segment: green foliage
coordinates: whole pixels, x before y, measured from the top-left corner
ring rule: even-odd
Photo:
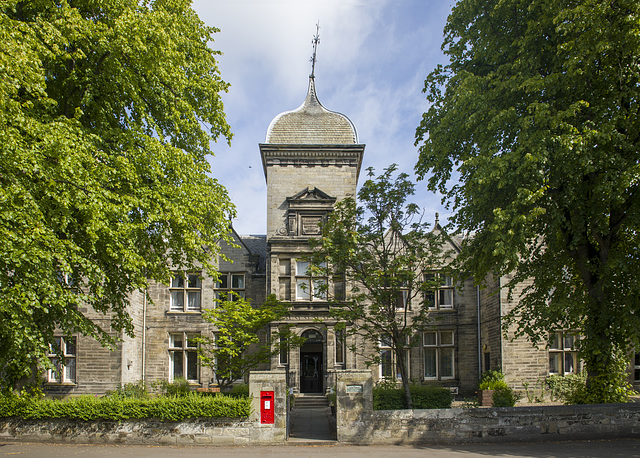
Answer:
[[[453,400],[453,395],[448,388],[444,387],[427,386],[413,385],[411,388],[412,401],[414,402],[413,409],[433,409],[450,408]]]
[[[490,370],[482,373],[478,388],[481,390],[494,390],[499,388],[508,387],[504,381],[504,374],[499,370]]]
[[[640,120],[637,95],[640,72],[640,3],[634,0],[604,2],[597,0],[529,0],[461,0],[455,5],[445,28],[443,49],[450,62],[430,72],[423,87],[430,105],[415,134],[421,152],[415,169],[421,178],[428,178],[428,189],[441,192],[454,211],[449,224],[463,234],[474,233],[464,241],[457,266],[481,283],[490,275],[512,275],[508,288],[526,285],[518,305],[508,315],[505,327],[517,322],[517,336],[527,335],[535,344],[557,329],[571,329],[580,334],[579,349],[587,370],[589,399],[602,401],[618,398],[617,387],[606,380],[623,366],[617,363],[620,354],[628,354],[629,345],[640,345],[640,250]]]
[[[573,397],[572,393],[583,389],[586,384],[586,373],[583,371],[575,374],[557,375],[548,376],[545,382],[550,391],[551,399],[553,400],[560,399],[567,403],[568,398]]]
[[[621,371],[614,371],[612,374],[602,375],[603,380],[597,380],[597,386],[602,387],[602,392],[594,392],[594,390],[589,390],[587,385],[590,381],[585,372],[575,373],[577,374],[555,375],[549,376],[545,381],[551,393],[552,399],[560,399],[567,405],[577,404],[608,403],[616,403],[629,402],[631,396],[637,394],[628,382],[625,373]]]
[[[248,384],[235,384],[237,385],[233,385],[232,389],[227,393],[226,394],[232,397],[239,398],[248,398],[250,393]]]
[[[420,385],[410,385],[411,394],[411,398],[413,402],[413,409],[431,409],[450,408],[453,400],[453,396],[448,388],[443,387]],[[373,389],[373,402],[374,410],[390,410],[407,409],[407,400],[403,388],[399,388],[383,383],[379,383]]]
[[[529,382],[523,382],[523,386],[525,390],[525,394],[529,403],[539,402],[539,403],[544,401],[545,397],[545,393],[547,385],[545,380],[538,380],[533,388]]]
[[[106,395],[107,397],[128,398],[133,398],[137,399],[148,398],[149,396],[146,385],[144,381],[139,381],[134,383],[127,383],[123,385],[118,386],[115,391],[107,391]]]
[[[203,319],[213,324],[217,330],[213,337],[201,336],[195,339],[199,342],[198,351],[200,363],[211,368],[214,372],[216,381],[221,388],[229,386],[235,381],[241,379],[251,370],[263,363],[269,362],[272,356],[280,353],[280,345],[287,345],[291,348],[302,345],[302,339],[292,334],[289,326],[282,325],[275,335],[276,342],[271,342],[266,334],[261,341],[259,333],[265,334],[269,323],[280,320],[289,314],[289,305],[276,299],[275,295],[269,295],[264,303],[258,307],[254,307],[249,301],[233,295],[217,302],[215,308],[202,311]]]
[[[415,186],[405,173],[396,173],[397,166],[393,164],[376,177],[373,168],[368,168],[368,178],[358,192],[358,206],[353,198],[346,198],[336,204],[323,227],[321,239],[309,241],[314,249],[312,263],[318,275],[334,279],[335,295],[325,286],[325,292],[331,304],[330,312],[348,336],[356,334],[379,349],[381,337],[394,353],[398,369],[402,376],[408,405],[411,406],[411,395],[405,354],[412,342],[426,328],[428,308],[423,305],[426,290],[438,285],[425,274],[441,264],[439,257],[441,244],[437,231],[428,231],[428,224],[422,221],[422,212],[418,206],[408,201],[415,193]],[[370,352],[361,352],[369,364],[379,364],[380,351]],[[347,285],[352,285],[348,299],[343,293]]]
[[[0,396],[0,410],[2,417],[16,417],[28,419],[65,418],[89,421],[96,420],[119,420],[153,418],[164,421],[179,421],[190,418],[229,418],[248,417],[250,413],[250,400],[246,398],[234,398],[222,396],[201,396],[194,393],[181,397],[167,397],[139,398],[111,396],[101,398],[89,396],[76,397],[65,400],[39,399],[15,395]]]
[[[328,400],[330,406],[336,406],[337,396],[337,391],[335,385],[334,387],[330,387],[329,393],[327,395]]]
[[[169,397],[185,397],[190,395],[192,391],[189,383],[186,379],[182,378],[177,378],[171,382],[164,380],[154,382],[154,386],[158,389],[161,395]]]
[[[493,403],[493,407],[514,407],[516,403],[520,398],[520,397],[513,389],[506,385],[503,381],[503,385],[498,385],[494,390],[492,397]]]
[[[229,239],[229,218],[235,211],[224,188],[210,176],[210,142],[222,137],[231,138],[220,95],[229,85],[220,79],[215,52],[208,47],[215,29],[204,26],[186,0],[114,0],[103,2],[35,1],[7,0],[0,5],[0,256],[0,364],[7,387],[30,374],[38,361],[46,364],[55,331],[68,336],[79,333],[91,336],[106,345],[114,343],[114,331],[132,334],[133,326],[127,311],[130,294],[138,289],[144,291],[150,280],[168,283],[171,267],[186,270],[213,268],[221,238]],[[94,321],[89,312],[106,315],[107,321]]]

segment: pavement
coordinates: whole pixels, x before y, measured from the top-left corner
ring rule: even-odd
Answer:
[[[333,445],[336,443],[335,438],[335,425],[329,407],[306,407],[302,408],[298,407],[294,407],[291,412],[290,419],[290,431],[288,443],[292,445]]]
[[[230,458],[262,457],[271,458],[312,458],[316,457],[339,458],[354,458],[364,456],[368,458],[486,458],[490,457],[511,458],[636,458],[640,457],[640,438],[626,440],[561,442],[513,444],[486,444],[435,446],[363,446],[341,445],[320,446],[306,445],[216,447],[212,446],[155,446],[133,445],[100,445],[16,443],[0,442],[0,457],[41,458],[57,457],[104,458],[122,457],[139,458],[209,458],[213,457]]]

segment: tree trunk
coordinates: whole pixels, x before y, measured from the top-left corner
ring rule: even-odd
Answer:
[[[410,390],[409,375],[407,372],[406,362],[404,357],[405,349],[403,348],[399,348],[396,345],[396,358],[401,375],[401,379],[404,391],[405,391],[405,397],[408,409],[413,409],[412,400]]]

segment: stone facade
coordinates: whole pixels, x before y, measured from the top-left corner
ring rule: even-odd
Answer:
[[[222,279],[217,285],[206,271],[181,272],[182,280],[172,280],[171,285],[151,284],[146,292],[131,294],[129,311],[133,320],[135,336],[115,335],[119,340],[113,349],[103,348],[91,339],[77,335],[74,345],[68,346],[70,364],[74,365],[64,377],[48,379],[43,386],[50,395],[101,394],[122,384],[143,380],[147,383],[185,377],[196,387],[206,388],[214,381],[211,368],[197,366],[190,337],[215,333],[213,326],[202,319],[202,311],[215,306],[216,297],[232,290],[260,305],[270,293],[291,304],[291,316],[264,329],[263,342],[283,324],[292,325],[293,332],[308,339],[303,346],[275,356],[263,369],[288,372],[290,386],[297,392],[328,392],[336,385],[336,371],[366,369],[365,357],[346,350],[354,344],[371,353],[373,346],[350,335],[345,342],[337,334],[328,312],[328,303],[313,292],[314,280],[306,271],[305,256],[310,250],[309,239],[319,234],[320,226],[337,201],[355,196],[366,145],[359,144],[355,128],[347,116],[327,110],[319,103],[312,77],[306,99],[299,109],[276,116],[268,129],[265,143],[259,145],[267,187],[267,226],[265,235],[242,236],[233,232],[234,246],[223,244],[217,265]],[[510,299],[504,286],[510,277],[489,277],[482,288],[477,288],[469,278],[458,284],[448,283],[435,293],[439,300],[429,315],[430,331],[417,339],[417,345],[408,352],[410,377],[416,383],[445,385],[461,395],[473,396],[482,370],[501,368],[511,386],[522,390],[526,382],[532,387],[550,373],[550,351],[545,348],[536,348],[510,328],[505,335],[501,327],[504,316],[517,305],[524,283]],[[459,240],[448,239],[443,267],[459,252]],[[636,355],[629,372],[640,389],[640,355]],[[109,330],[109,318],[86,310],[87,316]],[[332,292],[339,288],[349,294],[345,285],[329,284]],[[373,367],[374,380],[380,379],[382,367]],[[437,221],[433,230],[442,231]]]

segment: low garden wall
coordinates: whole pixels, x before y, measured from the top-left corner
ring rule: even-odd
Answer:
[[[640,403],[587,405],[515,407],[511,408],[462,408],[419,410],[373,410],[371,374],[366,371],[344,371],[337,374],[336,408],[337,412],[337,434],[339,442],[362,444],[443,444],[558,441],[588,439],[632,438],[640,436]]]
[[[6,440],[24,442],[46,442],[92,444],[179,445],[246,445],[250,443],[265,443],[270,441],[261,436],[262,430],[255,427],[255,423],[244,419],[197,419],[179,422],[169,422],[148,420],[94,421],[70,420],[72,419],[29,420],[11,418],[0,420],[0,440]]]
[[[112,400],[108,406],[108,416],[105,412],[105,407],[100,405],[98,399],[84,398],[57,406],[43,405],[33,405],[27,400],[8,398],[4,404],[0,403],[0,441],[101,444],[188,445],[236,445],[281,444],[287,439],[286,372],[254,372],[250,373],[249,387],[250,409],[226,409],[222,415],[231,416],[243,411],[245,416],[238,418],[224,418],[215,407],[216,402],[199,402],[197,397],[163,399],[152,406],[146,406],[145,412],[149,417],[136,418],[135,412],[142,410],[145,406],[133,400]],[[264,390],[272,394],[273,413],[271,421],[264,421],[261,417],[260,398]],[[183,415],[188,409],[191,415]]]
[[[523,407],[505,408],[463,408],[420,410],[371,411],[362,416],[359,422],[337,426],[343,442],[350,435],[348,442],[374,444],[410,444],[419,443],[442,444],[469,443],[529,442],[624,438],[638,437],[640,433],[640,404],[608,404],[600,405]]]

